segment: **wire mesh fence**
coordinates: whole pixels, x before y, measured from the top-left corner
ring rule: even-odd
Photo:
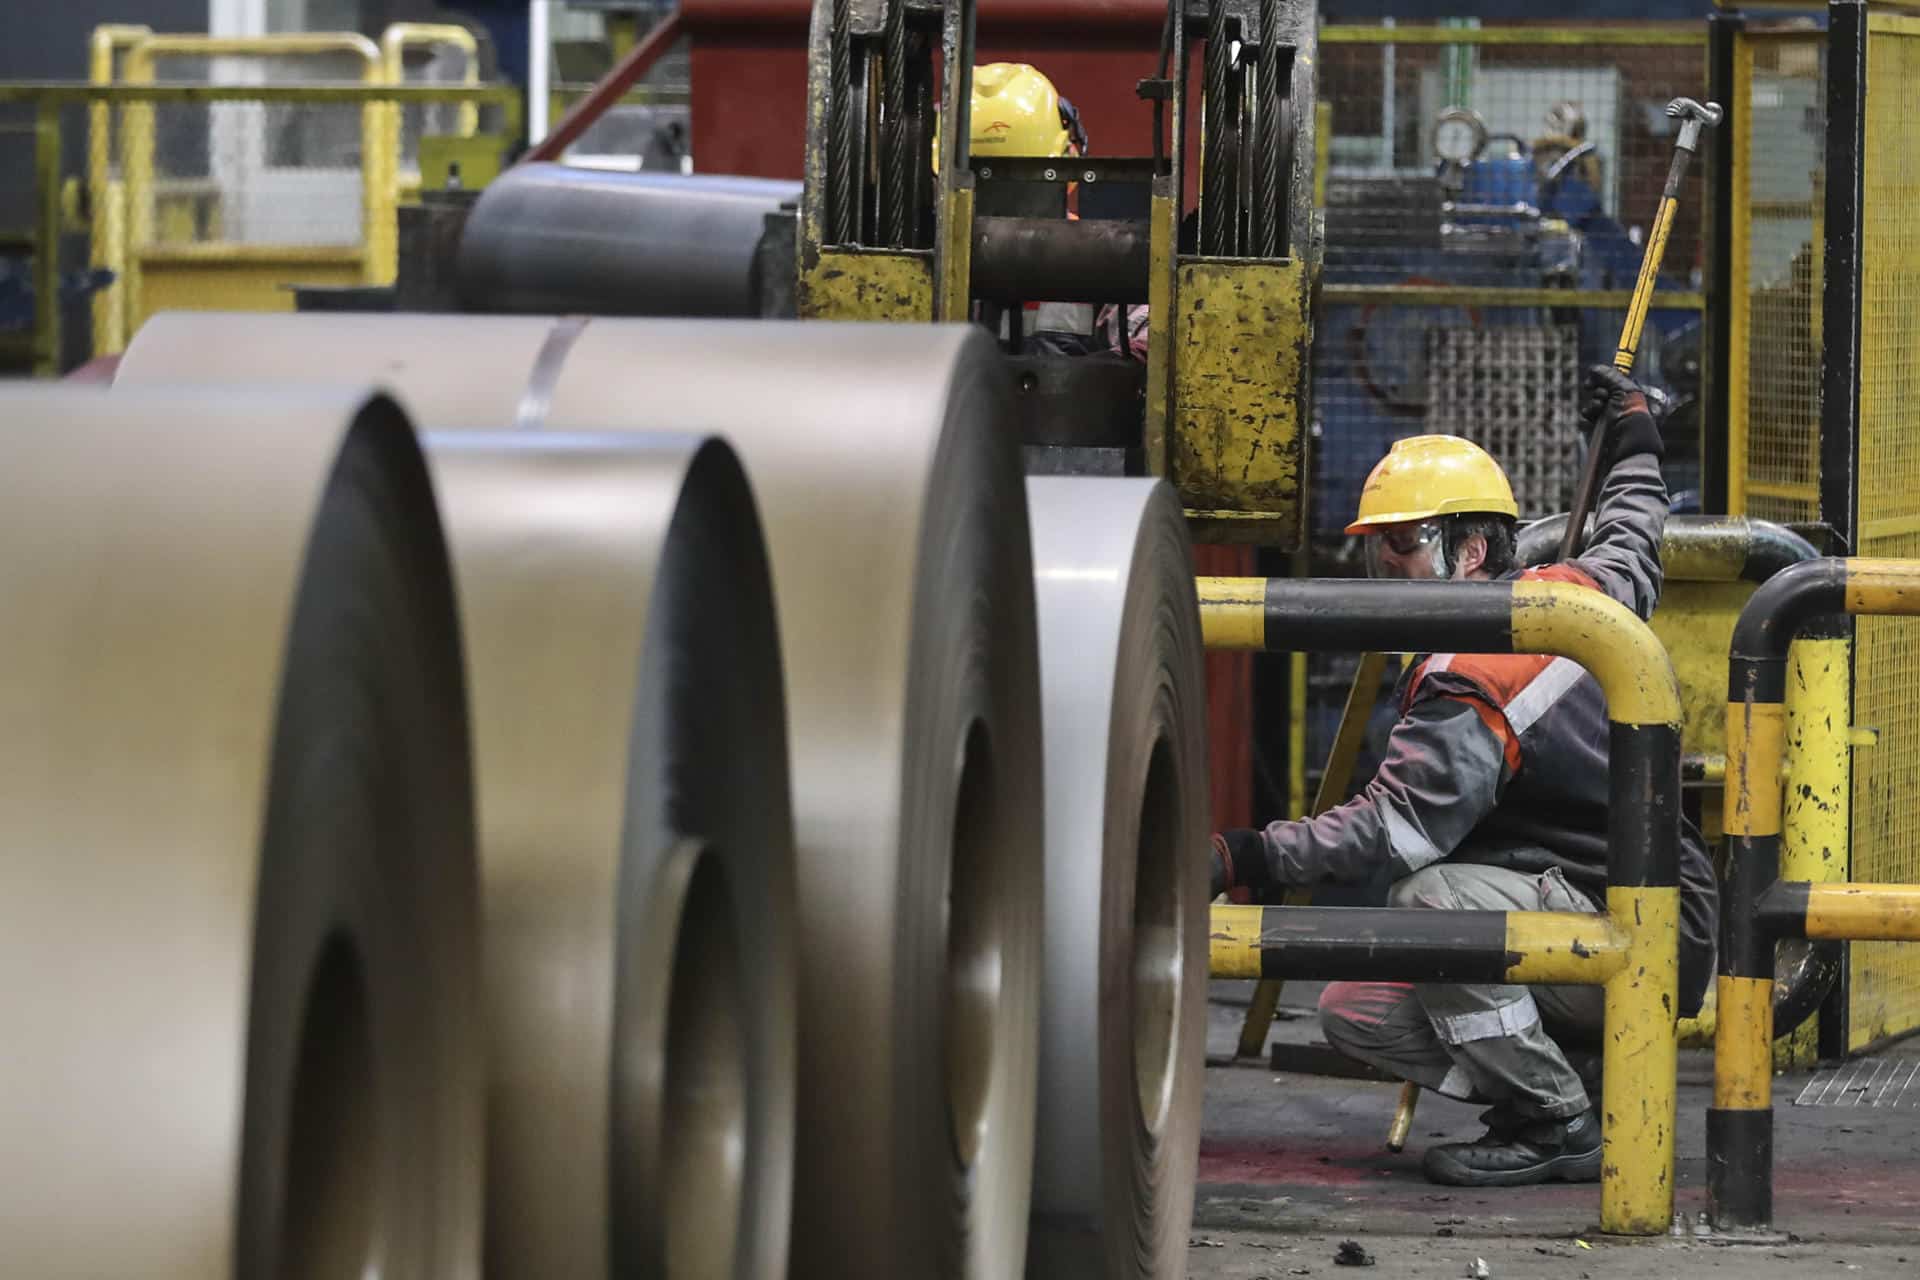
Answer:
[[[1822,157],[1825,130],[1824,39],[1818,32],[1765,30],[1745,33],[1735,47],[1735,90],[1745,121],[1736,133],[1733,182],[1732,345],[1729,373],[1730,506],[1734,512],[1778,521],[1806,521],[1818,518]]]
[[[1920,93],[1920,20],[1875,14],[1869,21],[1861,254],[1861,356],[1856,527],[1861,555],[1920,559],[1920,453],[1912,439],[1912,414],[1920,399],[1920,155],[1911,144],[1909,112]],[[1861,881],[1920,884],[1920,829],[1912,820],[1913,797],[1920,792],[1920,625],[1913,619],[1861,618],[1857,626],[1854,723],[1872,730],[1873,741],[1855,751],[1852,877]],[[1920,1026],[1920,946],[1857,942],[1853,947],[1851,1039],[1855,1047]]]
[[[1579,467],[1576,406],[1580,369],[1611,357],[1672,151],[1675,125],[1664,110],[1673,97],[1704,94],[1704,32],[1643,24],[1615,29],[1438,26],[1323,29],[1319,93],[1331,107],[1327,147],[1325,271],[1315,359],[1316,469],[1314,528],[1323,539],[1339,535],[1371,465],[1400,437],[1436,431],[1465,435],[1488,447],[1521,481],[1523,516],[1561,510]],[[1654,311],[1636,373],[1670,395],[1671,488],[1698,488],[1698,315],[1700,199],[1692,188],[1680,205],[1660,282],[1663,291],[1687,294],[1682,307]]]
[[[354,245],[365,239],[362,157],[378,145],[378,109],[372,105],[296,102],[227,101],[207,103],[163,103],[125,107],[128,148],[150,147],[150,157],[136,156],[122,170],[135,172],[150,163],[150,209],[136,209],[136,223],[150,215],[148,243],[158,246],[216,243],[263,245]],[[152,61],[155,84],[359,84],[367,74],[365,60],[342,52],[298,55],[220,56],[165,55]]]
[[[1579,388],[1584,368],[1612,357],[1672,154],[1676,125],[1664,112],[1672,98],[1706,96],[1705,30],[1642,23],[1615,27],[1479,26],[1454,20],[1425,25],[1322,28],[1318,93],[1326,115],[1325,257],[1314,353],[1313,572],[1350,571],[1344,535],[1368,471],[1397,439],[1434,432],[1466,436],[1489,450],[1508,470],[1524,520],[1567,509],[1582,461]],[[1699,491],[1701,187],[1697,177],[1683,193],[1656,294],[1679,302],[1651,313],[1635,374],[1666,394],[1667,482],[1684,510]],[[1316,778],[1339,722],[1355,660],[1319,654],[1310,660],[1303,707],[1307,771]]]

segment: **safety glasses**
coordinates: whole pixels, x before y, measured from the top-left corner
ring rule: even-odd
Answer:
[[[1394,526],[1367,535],[1365,540],[1367,573],[1370,578],[1395,578],[1402,579],[1444,576],[1440,551],[1444,531],[1440,521],[1422,521]]]

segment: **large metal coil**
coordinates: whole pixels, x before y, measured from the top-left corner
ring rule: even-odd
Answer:
[[[1199,1143],[1205,1028],[1207,885],[1195,851],[1203,848],[1208,827],[1203,655],[1189,544],[1179,503],[1166,484],[1148,480],[1033,478],[1028,481],[1042,666],[1048,883],[1039,1120],[1027,1276],[1040,1280],[1184,1277]]]
[[[792,1269],[798,1277],[1011,1276],[1024,1264],[1032,1167],[1042,923],[1041,749],[1029,531],[1004,369],[986,335],[958,327],[312,315],[277,317],[172,314],[150,320],[127,353],[119,384],[216,371],[262,377],[377,376],[397,387],[429,424],[541,423],[566,429],[657,428],[724,435],[741,454],[759,502],[772,564],[788,696],[800,929],[800,1084]]]
[[[581,312],[608,315],[755,316],[760,308],[755,252],[769,214],[800,199],[800,182],[730,176],[604,172],[551,164],[522,164],[510,169],[486,188],[468,215],[456,261],[462,302],[471,310],[522,313]]]
[[[146,391],[130,395],[67,387],[0,393],[0,600],[0,970],[8,975],[6,1050],[0,1053],[0,1273],[27,1276],[476,1276],[481,1258],[483,1056],[467,726],[454,600],[427,470],[405,416],[386,398],[335,392]]]
[[[718,441],[636,434],[445,432],[427,437],[458,586],[469,663],[481,859],[490,1064],[486,1273],[497,1278],[632,1275],[777,1280],[786,1274],[793,1152],[795,1053],[794,882],[782,687],[771,583],[752,497],[732,452]]]

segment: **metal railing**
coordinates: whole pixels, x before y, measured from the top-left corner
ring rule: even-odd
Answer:
[[[31,109],[36,133],[36,242],[57,245],[61,224],[63,111],[84,107],[91,133],[86,182],[94,241],[91,263],[120,277],[119,296],[95,300],[94,354],[116,353],[153,305],[153,268],[206,277],[229,273],[225,290],[212,300],[233,306],[232,272],[240,273],[255,295],[271,299],[279,284],[384,281],[392,276],[395,211],[401,196],[394,168],[378,160],[388,125],[382,110],[450,104],[497,110],[502,139],[520,136],[522,95],[513,84],[384,84],[375,79],[359,84],[261,84],[21,82],[0,83],[0,106]],[[152,110],[159,105],[221,103],[360,109],[370,162],[362,166],[360,207],[364,233],[358,242],[328,245],[253,244],[224,241],[156,244],[152,205],[156,188]],[[59,372],[62,348],[57,255],[46,251],[35,256],[34,371],[49,376]],[[115,36],[136,74],[138,43],[126,47],[127,36]],[[192,305],[175,291],[161,300],[173,305]],[[104,39],[98,57],[114,56]]]
[[[1797,633],[1823,615],[1920,617],[1920,561],[1823,559],[1793,565],[1758,589],[1740,617],[1731,646],[1727,712],[1726,826],[1730,843],[1719,954],[1714,1095],[1707,1122],[1709,1203],[1714,1223],[1720,1228],[1765,1229],[1772,1219],[1772,1036],[1775,1007],[1776,947],[1786,939],[1920,941],[1920,884],[1809,883],[1780,879],[1783,817],[1782,761],[1786,751],[1788,650]]]
[[[1198,585],[1204,639],[1210,649],[1400,651],[1448,648],[1467,652],[1555,654],[1585,666],[1605,691],[1611,726],[1607,914],[1599,917],[1556,913],[1217,906],[1212,909],[1213,976],[1333,978],[1581,983],[1605,987],[1602,1224],[1607,1231],[1647,1235],[1665,1233],[1672,1219],[1679,935],[1680,696],[1672,665],[1649,627],[1624,607],[1592,589],[1556,582],[1437,583],[1201,578]]]

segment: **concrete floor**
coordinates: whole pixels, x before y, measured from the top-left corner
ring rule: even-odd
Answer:
[[[1189,1268],[1193,1280],[1279,1280],[1292,1276],[1468,1277],[1481,1261],[1488,1276],[1601,1280],[1723,1274],[1753,1280],[1819,1275],[1920,1278],[1920,1109],[1807,1108],[1791,1105],[1805,1076],[1776,1081],[1776,1239],[1760,1242],[1717,1240],[1704,1225],[1704,1118],[1710,1095],[1711,1062],[1705,1053],[1682,1054],[1678,1150],[1678,1208],[1686,1227],[1656,1242],[1612,1239],[1597,1234],[1597,1185],[1466,1191],[1429,1185],[1419,1173],[1420,1154],[1428,1144],[1478,1137],[1477,1108],[1425,1094],[1405,1153],[1388,1154],[1383,1142],[1398,1092],[1393,1084],[1276,1073],[1260,1065],[1215,1066],[1208,1070],[1205,1121]],[[1208,1042],[1214,1055],[1230,1057],[1250,984],[1215,983]],[[1318,1040],[1317,1027],[1308,1010],[1312,989],[1297,986],[1286,991],[1274,1037],[1298,1043]],[[1335,1264],[1336,1250],[1345,1239],[1355,1239],[1377,1262],[1371,1270]],[[1891,1050],[1893,1056],[1920,1058],[1920,1042]]]

